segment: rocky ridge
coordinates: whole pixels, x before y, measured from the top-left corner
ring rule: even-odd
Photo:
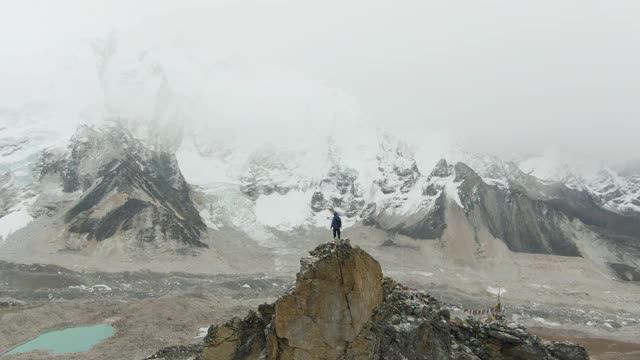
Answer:
[[[572,189],[589,193],[597,202],[602,207],[621,214],[637,216],[640,211],[640,168],[637,161],[630,161],[623,165],[612,166],[606,163],[592,164],[583,169],[577,164],[569,162],[561,162],[534,157],[530,159],[524,159],[518,162],[518,168],[527,173],[549,182],[559,182]]]
[[[311,256],[301,259],[301,269],[293,286],[273,304],[264,304],[243,319],[236,317],[223,324],[210,326],[201,350],[199,346],[164,349],[148,359],[189,359],[212,360],[235,359],[430,359],[518,359],[577,360],[590,358],[582,346],[565,342],[550,342],[529,334],[525,328],[496,316],[495,321],[481,322],[472,317],[464,319],[452,318],[450,312],[439,301],[423,291],[408,288],[383,275],[378,262],[358,247],[354,247],[347,240],[323,244],[310,252]]]

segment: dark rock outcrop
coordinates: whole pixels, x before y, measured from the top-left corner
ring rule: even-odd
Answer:
[[[347,240],[343,242],[322,244],[311,252],[311,257],[301,259],[301,270],[293,287],[273,305],[262,305],[257,312],[250,312],[245,319],[235,318],[224,324],[210,327],[200,358],[204,360],[281,359],[465,359],[584,360],[589,358],[583,347],[574,344],[548,342],[530,334],[521,326],[498,319],[490,323],[481,323],[472,319],[450,319],[450,312],[441,306],[439,301],[422,291],[407,288],[388,278],[383,279],[379,264],[369,255],[357,247],[353,248]]]
[[[446,160],[444,159],[440,159],[432,171],[429,177],[431,178],[434,177],[440,177],[442,178],[450,176],[454,174],[454,168],[448,164]]]
[[[640,282],[640,269],[627,264],[621,263],[608,263],[609,267],[613,270],[618,279],[626,281]]]
[[[199,358],[203,348],[202,344],[192,344],[194,345],[189,345],[173,346],[162,349],[156,353],[149,357],[145,358],[145,360],[195,360]]]
[[[485,226],[493,236],[502,240],[511,251],[517,252],[551,254],[569,256],[581,256],[576,245],[560,227],[566,219],[564,214],[550,205],[547,201],[531,198],[522,188],[514,187],[506,190],[485,183],[475,171],[463,163],[455,164],[456,182],[460,182],[459,189],[459,195],[466,214],[471,223],[477,226]]]
[[[447,226],[445,218],[446,202],[446,195],[444,192],[440,192],[431,205],[425,213],[419,213],[409,222],[405,223],[402,227],[398,228],[398,233],[415,239],[437,239],[441,238]]]

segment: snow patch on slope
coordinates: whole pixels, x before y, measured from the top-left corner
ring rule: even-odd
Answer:
[[[29,212],[29,207],[37,200],[37,196],[25,200],[8,211],[10,212],[0,219],[0,241],[6,241],[10,235],[28,225],[34,219]]]
[[[215,157],[207,157],[189,142],[185,141],[176,153],[176,157],[178,161],[181,171],[186,180],[191,184],[201,186],[213,186],[217,183],[227,183],[238,182],[226,174],[226,168],[228,165]]]
[[[455,182],[455,175],[452,175],[445,178],[438,178],[436,177],[431,180],[436,180],[435,183],[444,187],[444,191],[448,198],[454,201],[460,208],[464,208],[461,200],[459,194],[459,187],[462,182]]]
[[[431,207],[435,201],[435,198],[428,197],[426,198],[422,196],[421,185],[416,186],[407,193],[403,194],[393,193],[389,194],[385,194],[378,189],[373,198],[373,202],[381,205],[380,210],[384,209],[387,214],[400,217],[407,216],[414,214],[421,209],[427,209]],[[423,184],[423,181],[418,182]]]
[[[563,183],[568,187],[576,190],[589,192],[605,208],[611,211],[622,213],[640,213],[640,174],[636,171],[624,175],[620,172],[613,169],[606,164],[593,162],[577,159],[563,159],[558,155],[544,154],[540,156],[526,158],[517,164],[524,172],[543,180]]]
[[[272,193],[274,194],[260,196],[256,201],[255,211],[257,220],[262,224],[276,228],[280,230],[290,230],[309,221],[311,214],[311,200],[312,193],[308,191],[302,191],[292,190],[286,194]]]

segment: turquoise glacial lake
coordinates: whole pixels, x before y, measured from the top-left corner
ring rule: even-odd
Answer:
[[[34,339],[16,347],[1,356],[12,355],[37,350],[42,350],[50,352],[54,354],[60,354],[76,352],[86,352],[95,345],[115,334],[115,330],[110,324],[99,324],[97,325],[62,329],[46,332]]]

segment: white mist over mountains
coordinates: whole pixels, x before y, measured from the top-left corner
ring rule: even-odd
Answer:
[[[52,129],[67,137],[78,123],[101,123],[106,117],[128,122],[140,134],[151,133],[176,150],[184,136],[196,136],[200,143],[226,144],[249,152],[267,143],[296,147],[298,143],[311,148],[331,137],[339,144],[366,143],[379,127],[396,133],[416,147],[416,159],[428,170],[440,157],[462,149],[516,159],[533,153],[560,158],[559,163],[603,162],[618,164],[635,158],[638,151],[640,76],[637,66],[640,50],[635,44],[640,31],[636,20],[640,5],[630,0],[606,5],[589,1],[518,3],[495,1],[451,4],[411,1],[400,4],[370,1],[306,3],[291,1],[178,1],[80,1],[50,2],[27,1],[10,5],[1,17],[0,118],[4,128],[22,122]]]

